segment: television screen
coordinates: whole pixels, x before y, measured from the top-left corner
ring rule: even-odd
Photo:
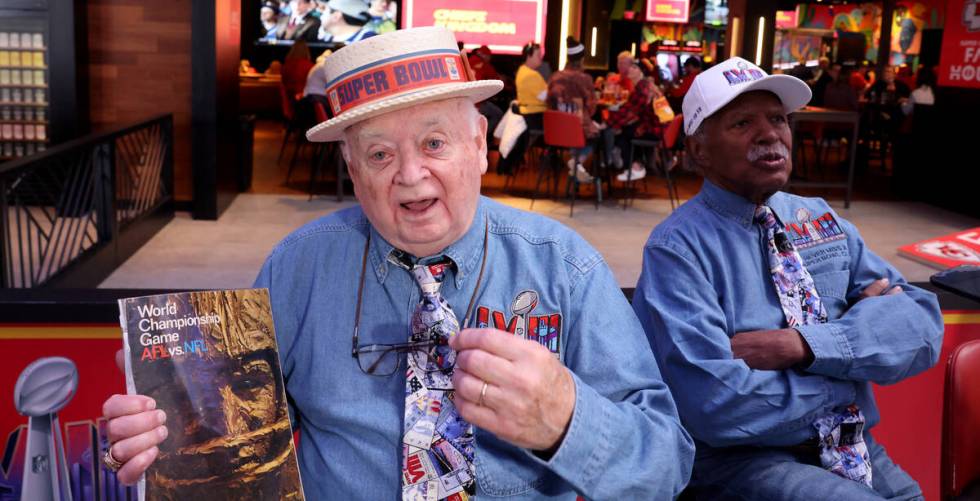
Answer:
[[[292,0],[284,1],[264,0],[260,5],[257,21],[259,25],[257,44],[289,45],[298,40],[303,40],[312,46],[345,44],[397,29],[398,9],[398,0]]]

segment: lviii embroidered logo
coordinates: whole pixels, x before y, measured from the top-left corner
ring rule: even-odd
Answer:
[[[522,338],[537,342],[547,348],[556,355],[560,355],[560,346],[562,322],[562,315],[558,313],[531,315],[539,303],[539,296],[537,292],[532,290],[523,290],[517,294],[510,306],[510,312],[498,311],[485,306],[478,306],[476,318],[477,327],[482,328],[489,327],[509,332]]]

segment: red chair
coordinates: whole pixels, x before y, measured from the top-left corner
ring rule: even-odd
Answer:
[[[566,150],[583,148],[586,144],[581,118],[579,114],[550,110],[546,110],[543,115],[544,144],[550,149],[548,156],[551,162],[542,163],[539,167],[536,185],[532,197],[531,207],[533,208],[535,198],[546,169],[550,167],[554,172],[561,169],[561,153]],[[573,216],[575,200],[580,183],[574,174],[570,174],[567,185],[567,189],[571,196],[570,217]],[[596,206],[597,210],[601,199],[601,180],[595,176],[596,198]],[[559,163],[555,167],[555,162]]]
[[[969,499],[980,499],[980,339],[961,344],[949,359],[946,371],[942,440],[941,481],[942,500]]]
[[[317,176],[323,169],[323,165],[326,161],[328,157],[333,156],[336,167],[336,194],[338,202],[343,201],[344,196],[343,187],[343,183],[345,179],[349,179],[347,172],[345,163],[336,142],[328,143],[317,143],[318,149],[314,156],[316,160],[313,165],[309,188],[309,200],[313,199],[315,182]],[[329,119],[326,109],[321,101],[315,99],[314,104],[314,110],[317,124],[322,123]]]
[[[298,128],[296,121],[295,108],[293,100],[289,97],[289,92],[284,84],[280,82],[279,89],[281,105],[281,110],[286,128],[279,154],[277,158],[277,163],[281,161],[290,137]],[[296,153],[294,150],[294,158]]]

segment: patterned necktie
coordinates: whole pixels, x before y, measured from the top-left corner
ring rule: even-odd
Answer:
[[[801,256],[780,225],[770,207],[761,205],[755,211],[755,222],[761,226],[766,236],[766,253],[770,270],[778,297],[789,327],[796,327],[827,322],[827,312],[817,291],[812,277],[804,265]],[[819,418],[812,424],[818,433],[820,444],[820,460],[824,468],[840,476],[872,486],[872,471],[870,458],[863,437],[864,415],[855,404]]]
[[[475,495],[474,440],[473,427],[461,417],[454,404],[452,374],[455,363],[455,352],[445,343],[460,330],[456,316],[439,291],[449,263],[445,260],[438,264],[414,265],[410,269],[421,290],[420,302],[412,316],[410,343],[434,343],[429,346],[409,353],[406,377],[406,390],[402,464],[402,500],[439,500],[464,501]],[[398,263],[401,267],[408,268],[404,263]]]

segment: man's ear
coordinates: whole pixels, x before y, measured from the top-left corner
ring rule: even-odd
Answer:
[[[476,146],[480,163],[481,174],[485,174],[488,168],[488,153],[487,136],[488,122],[485,116],[478,113],[478,123],[476,128],[476,136],[474,139],[476,142]]]
[[[686,154],[688,167],[697,173],[703,176],[705,167],[709,162],[709,158],[707,144],[703,141],[689,135],[685,140]]]

